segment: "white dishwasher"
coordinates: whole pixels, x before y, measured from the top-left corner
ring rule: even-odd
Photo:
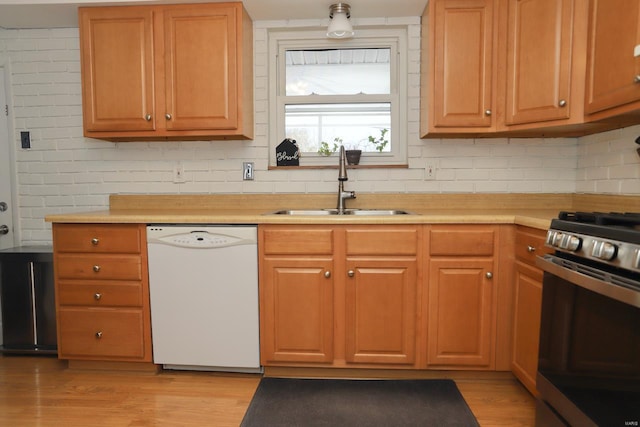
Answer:
[[[165,369],[214,370],[245,372],[260,372],[259,345],[257,226],[193,225],[149,225],[147,229],[149,279],[153,352],[154,363],[162,364]]]

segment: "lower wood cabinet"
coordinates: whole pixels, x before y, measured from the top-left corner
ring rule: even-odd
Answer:
[[[427,364],[429,368],[446,369],[466,368],[473,369],[495,369],[497,318],[497,258],[498,230],[495,226],[479,225],[444,225],[430,227],[429,261],[427,341]]]
[[[298,257],[269,257],[264,259],[261,268],[261,352],[262,364],[267,365],[276,362],[313,362],[329,363],[333,361],[334,321],[333,306],[334,290],[332,274],[334,261],[330,257],[310,258]]]
[[[515,273],[514,278],[513,327],[511,369],[514,374],[532,394],[536,395],[536,376],[538,361],[543,272],[535,264],[535,258],[552,251],[544,246],[546,234],[544,231],[525,227],[517,227],[515,243]]]
[[[67,224],[53,223],[54,264],[59,358],[73,360],[136,362],[152,362],[152,356],[146,241],[146,224]]]
[[[375,363],[412,365],[415,361],[416,329],[416,261],[390,260],[381,261],[347,259],[348,278],[346,282],[345,305],[345,358],[348,363]]]
[[[494,368],[495,323],[495,291],[491,276],[494,269],[493,259],[431,259],[429,273],[428,335],[427,360],[430,367],[475,367]]]
[[[414,367],[416,361],[418,285],[421,226],[374,226],[292,226],[262,225],[260,229],[260,245],[261,359],[264,366],[391,367]]]

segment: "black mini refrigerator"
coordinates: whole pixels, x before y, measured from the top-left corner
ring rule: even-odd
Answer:
[[[45,246],[24,246],[4,250],[0,250],[0,293],[2,317],[2,344],[0,348],[0,352],[4,353],[47,354],[57,354],[57,343],[54,286],[53,261],[52,248]]]

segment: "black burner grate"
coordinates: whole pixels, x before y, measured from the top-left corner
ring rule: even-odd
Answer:
[[[606,213],[600,212],[573,212],[561,211],[558,217],[559,219],[569,221],[589,224],[633,227],[640,226],[640,213],[635,213],[627,212],[623,213],[613,212]]]

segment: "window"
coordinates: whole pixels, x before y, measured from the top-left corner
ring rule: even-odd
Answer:
[[[339,41],[326,39],[323,31],[270,32],[270,51],[272,59],[270,66],[271,84],[270,89],[271,109],[276,126],[272,127],[270,149],[270,166],[275,166],[275,147],[285,138],[296,139],[301,153],[300,166],[334,166],[337,158],[318,153],[322,144],[331,151],[343,144],[345,149],[362,149],[361,165],[406,165],[406,118],[406,89],[406,74],[406,29],[386,28],[379,30],[359,30],[357,38]]]

